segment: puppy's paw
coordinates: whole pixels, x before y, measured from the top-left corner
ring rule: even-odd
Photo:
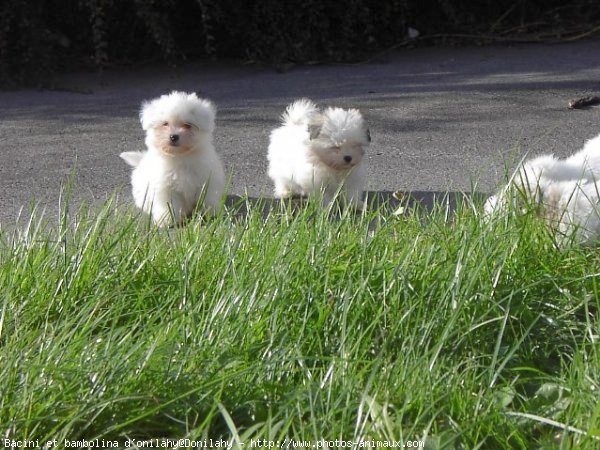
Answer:
[[[275,197],[281,199],[289,198],[293,196],[293,192],[287,186],[281,185],[277,185],[275,186],[274,195]]]

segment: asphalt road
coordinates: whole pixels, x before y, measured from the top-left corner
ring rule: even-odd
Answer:
[[[279,115],[291,100],[308,96],[321,104],[359,107],[368,121],[373,139],[368,155],[368,191],[418,191],[426,197],[435,192],[491,192],[522,156],[550,152],[563,157],[579,149],[584,141],[600,133],[600,108],[569,110],[566,105],[571,98],[600,93],[600,39],[553,45],[538,44],[511,46],[411,49],[380,56],[368,64],[297,66],[282,74],[270,69],[230,63],[191,63],[174,70],[157,67],[64,76],[58,82],[59,89],[51,91],[24,90],[0,93],[0,226],[14,224],[20,210],[35,203],[52,213],[57,210],[61,188],[75,172],[74,202],[101,202],[118,189],[124,202],[130,201],[129,169],[117,155],[124,150],[143,150],[143,134],[138,118],[139,103],[174,89],[200,92],[218,105],[216,147],[232,177],[232,195],[271,196],[271,186],[267,174],[266,151],[270,130],[277,126]]]

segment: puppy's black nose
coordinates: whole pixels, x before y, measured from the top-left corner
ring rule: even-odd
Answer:
[[[352,156],[348,155],[344,156],[344,161],[348,163],[350,163],[352,160]]]
[[[177,134],[171,134],[169,137],[171,142],[174,143],[178,142],[179,138],[179,135]]]

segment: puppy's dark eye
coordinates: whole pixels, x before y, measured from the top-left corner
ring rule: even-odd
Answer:
[[[164,127],[168,126],[170,124],[167,122],[163,122],[162,125]]]
[[[192,128],[191,124],[187,123],[184,123],[182,126],[182,128],[188,130]]]

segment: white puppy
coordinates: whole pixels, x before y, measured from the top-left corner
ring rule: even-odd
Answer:
[[[485,204],[486,215],[506,210],[509,204],[516,205],[523,201],[538,207],[541,214],[556,231],[559,243],[575,233],[575,240],[581,243],[590,243],[600,238],[600,136],[587,141],[582,150],[565,159],[559,159],[551,155],[545,155],[526,161],[516,170],[507,186],[488,199]]]
[[[216,113],[213,104],[192,94],[175,91],[142,104],[140,116],[142,127],[146,132],[147,152],[125,152],[120,155],[133,169],[131,180],[133,197],[137,207],[150,214],[157,225],[164,226],[180,223],[192,213],[202,198],[205,211],[211,213],[218,207],[225,187],[225,173],[220,160],[213,147],[212,138]]]
[[[282,126],[272,131],[268,151],[269,168],[268,173],[274,184],[274,193],[277,198],[283,198],[295,195],[308,196],[322,192],[324,202],[330,203],[339,189],[342,196],[351,204],[360,209],[363,207],[362,196],[365,182],[366,166],[364,158],[365,150],[370,144],[370,135],[360,112],[356,109],[328,108],[321,112],[313,102],[307,99],[300,99],[288,106],[282,117]]]

